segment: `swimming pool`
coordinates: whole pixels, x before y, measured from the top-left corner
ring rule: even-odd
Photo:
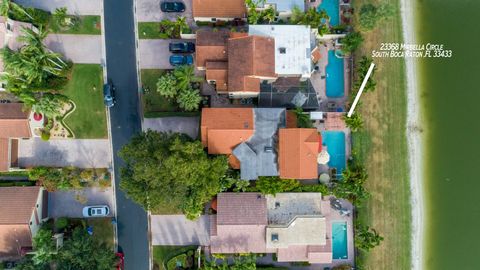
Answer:
[[[336,176],[339,180],[341,178],[341,174],[346,166],[346,161],[345,154],[346,156],[345,143],[345,133],[342,131],[322,131],[322,144],[327,147],[327,151],[330,156],[330,159],[327,165],[331,168],[336,168],[337,172]]]
[[[328,50],[328,64],[326,67],[326,96],[332,98],[339,98],[344,96],[344,59],[339,57],[335,56],[335,50]]]
[[[348,257],[347,240],[347,223],[345,222],[333,222],[332,225],[332,248],[333,252],[332,259],[347,259]]]
[[[318,11],[322,10],[322,9],[326,11],[330,18],[330,26],[338,26],[339,24],[339,0],[322,0],[322,2],[318,7]]]

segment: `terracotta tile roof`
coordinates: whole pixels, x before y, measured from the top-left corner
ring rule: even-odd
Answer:
[[[28,224],[18,224],[12,225],[0,224],[0,258],[5,259],[17,259],[21,257],[20,247],[32,247],[32,239],[30,230]]]
[[[308,254],[308,261],[311,263],[331,263],[332,261],[332,246],[331,239],[327,237],[327,241],[326,245],[320,246],[308,246],[307,250]]]
[[[9,160],[9,139],[4,138],[0,138],[0,172],[3,171],[8,171],[10,167]]]
[[[267,225],[267,206],[265,197],[259,193],[220,193],[217,197],[217,226],[222,225]]]
[[[224,18],[245,18],[247,10],[246,9],[246,5],[244,0],[193,0],[192,7],[193,17],[201,17]]]
[[[219,31],[215,32],[211,31],[201,30],[196,32],[196,47],[195,60],[197,68],[202,68],[206,67],[206,61],[227,61],[227,40],[229,37],[229,32],[225,31]]]
[[[2,202],[0,205],[0,224],[28,224],[31,216],[35,207],[38,196],[40,190],[40,186],[34,186],[30,187],[0,187],[0,202]]]
[[[254,125],[253,108],[205,108],[202,110],[201,129],[201,140],[203,145],[208,148],[208,152],[211,154],[231,154],[234,147],[244,141],[248,140],[254,134]]]
[[[317,47],[315,47],[313,51],[311,53],[311,58],[313,63],[317,63],[320,59],[321,58],[321,54],[319,48]]]
[[[318,172],[317,157],[320,150],[321,141],[321,137],[316,129],[302,128],[292,128],[288,129],[279,129],[279,165],[280,177],[286,179],[314,179],[318,178]]]
[[[343,130],[347,128],[344,120],[343,119],[344,113],[340,112],[329,112],[327,113],[326,113],[324,122],[326,131],[327,130]]]
[[[227,90],[227,82],[228,66],[227,62],[217,62],[207,61],[206,64],[206,80],[208,81],[212,80],[216,82],[216,89],[219,90]]]
[[[260,82],[259,78],[251,79],[247,77],[261,77],[276,78],[278,74],[275,74],[275,42],[273,38],[262,37],[258,36],[245,36],[247,37],[231,38],[228,41],[228,84],[229,92],[258,91],[259,85],[256,84]]]
[[[217,225],[217,236],[211,236],[210,241],[210,249],[211,253],[220,253],[224,254],[241,253],[266,253],[265,238],[265,229],[266,225]]]
[[[228,156],[228,162],[231,168],[236,169],[240,169],[240,162],[233,154]]]
[[[23,104],[19,103],[6,103],[4,104],[0,104],[0,138],[27,138],[31,136],[28,117],[29,117],[29,112],[23,112]]]

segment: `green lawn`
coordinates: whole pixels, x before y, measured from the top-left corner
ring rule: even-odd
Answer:
[[[75,17],[79,19],[75,26],[64,29],[56,29],[51,19],[50,26],[54,33],[69,34],[78,34],[101,35],[101,17],[94,15],[86,15],[84,16],[77,16]],[[73,18],[74,16],[70,16],[68,17]]]
[[[138,25],[138,31],[139,39],[167,39],[168,37],[169,36],[164,33],[160,33],[160,22],[139,22]]]
[[[114,248],[114,243],[113,226],[111,222],[111,218],[91,218],[86,220],[88,225],[93,226],[93,237],[98,241],[103,244],[112,249]]]
[[[160,95],[156,91],[156,83],[158,79],[166,70],[152,69],[142,69],[141,72],[141,80],[143,88],[145,89],[143,97],[143,101],[145,116],[147,116],[151,113],[156,112],[175,112],[179,110],[174,100],[168,99]]]
[[[353,149],[365,164],[369,177],[366,186],[372,196],[363,207],[358,209],[358,219],[362,222],[373,227],[384,237],[384,241],[362,259],[365,263],[365,269],[410,269],[411,265],[411,214],[408,157],[406,131],[406,114],[407,110],[405,64],[403,59],[381,58],[372,59],[378,68],[374,76],[377,83],[376,91],[369,93],[365,93],[362,97],[363,106],[359,110],[365,121],[365,130],[353,136]],[[372,50],[379,50],[381,42],[402,42],[402,35],[399,0],[376,0],[363,2],[383,3],[388,2],[396,7],[395,15],[388,20],[381,23],[375,30],[363,34],[365,40],[362,46],[361,52],[356,55],[357,59],[363,55],[370,56]],[[355,2],[355,9],[360,11],[360,4]]]
[[[189,250],[194,250],[198,247],[196,246],[153,246],[153,257],[154,269],[166,270],[164,266],[165,263],[171,258],[175,256],[185,252]]]
[[[75,64],[72,69],[71,78],[62,92],[73,101],[76,105],[75,111],[66,117],[64,121],[73,131],[76,138],[86,139],[99,138],[107,138],[106,115],[105,107],[103,103],[103,75],[101,66],[97,64]]]

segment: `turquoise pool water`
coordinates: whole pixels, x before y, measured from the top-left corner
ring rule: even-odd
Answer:
[[[339,0],[322,0],[322,3],[318,6],[318,10],[322,10],[323,9],[326,11],[330,18],[330,26],[337,26],[340,24],[339,21]]]
[[[335,57],[335,51],[331,50],[328,53],[328,64],[326,67],[326,96],[332,98],[339,98],[344,96],[344,62],[343,58]]]
[[[347,226],[346,222],[333,222],[332,225],[332,250],[333,252],[332,259],[347,259],[348,257],[347,240]]]
[[[346,166],[346,161],[345,138],[345,133],[341,131],[322,131],[322,144],[327,147],[327,151],[330,155],[330,159],[327,166],[331,167],[336,168],[337,172],[337,178],[341,178],[341,174]]]

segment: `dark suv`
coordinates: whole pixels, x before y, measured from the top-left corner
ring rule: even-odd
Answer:
[[[115,88],[111,82],[108,83],[103,86],[104,103],[106,107],[113,107],[116,102],[115,99]]]
[[[185,4],[182,2],[162,2],[160,5],[162,13],[163,12],[184,12],[185,10]]]
[[[169,51],[173,53],[191,53],[195,52],[195,44],[191,42],[173,42],[169,44]]]

